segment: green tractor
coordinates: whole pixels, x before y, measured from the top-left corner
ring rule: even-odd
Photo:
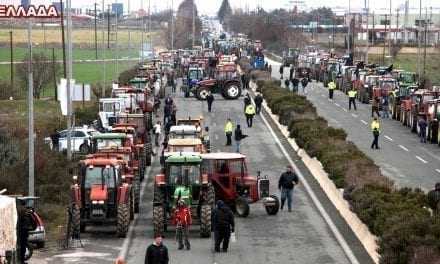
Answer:
[[[173,216],[176,206],[177,198],[175,193],[176,189],[189,188],[189,198],[185,199],[186,205],[190,207],[193,220],[193,224],[200,224],[200,237],[210,237],[211,233],[211,215],[215,200],[215,194],[214,189],[208,178],[208,175],[202,172],[201,166],[202,160],[201,156],[196,154],[185,154],[182,153],[169,156],[165,161],[162,173],[155,176],[153,204],[153,222],[155,234],[162,234],[167,231],[168,227],[172,221],[171,216]]]

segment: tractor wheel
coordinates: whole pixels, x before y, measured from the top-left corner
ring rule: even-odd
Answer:
[[[215,207],[215,191],[213,186],[212,183],[210,183],[208,184],[207,195],[207,204],[211,206],[211,207]]]
[[[144,115],[144,121],[145,133],[148,133],[152,128],[152,113],[150,112],[145,112]]]
[[[238,215],[238,216],[243,217],[247,217],[249,214],[250,208],[248,203],[246,199],[242,197],[238,197],[235,201],[235,210]]]
[[[203,237],[210,237],[211,233],[211,217],[212,209],[210,204],[205,204],[201,206],[200,221],[200,236]]]
[[[138,176],[135,177],[135,180],[133,188],[134,194],[134,213],[139,213],[140,195],[140,190],[141,188],[140,177],[138,173]],[[139,173],[141,172],[137,172]]]
[[[160,206],[154,206],[153,209],[153,219],[154,233],[155,235],[159,235],[163,234],[164,230],[165,223],[165,213],[164,208],[161,204]]]
[[[139,158],[139,174],[140,182],[142,182],[144,178],[145,168],[145,160],[146,160],[144,151],[140,151]]]
[[[150,133],[146,133],[144,137],[144,152],[145,162],[145,166],[151,166],[152,150],[152,145]]]
[[[130,208],[129,204],[125,203],[123,204],[118,205],[117,212],[117,236],[120,237],[126,237],[127,232],[128,232],[130,220],[130,211],[129,213]]]
[[[85,143],[81,145],[80,145],[79,149],[81,154],[88,154],[90,149],[88,145]]]
[[[280,204],[278,197],[275,195],[270,195],[269,197],[274,199],[275,200],[275,204],[270,206],[265,206],[266,211],[268,215],[275,215],[277,214],[279,210]]]
[[[131,222],[134,218],[135,213],[134,212],[134,201],[135,199],[134,188],[132,188],[130,194],[130,201],[129,206],[130,206],[129,210],[130,216],[130,220]]]
[[[226,97],[226,99],[236,99],[240,97],[241,93],[241,87],[236,83],[232,82],[227,84],[226,84],[224,88],[224,92]]]
[[[209,93],[209,89],[205,87],[200,87],[202,88],[197,89],[197,93],[196,95],[197,99],[202,100],[206,100],[206,96],[207,97]]]
[[[78,238],[80,237],[81,227],[81,216],[80,209],[78,205],[73,205],[73,206],[71,209],[71,224],[70,229],[71,227],[70,233],[73,238]]]

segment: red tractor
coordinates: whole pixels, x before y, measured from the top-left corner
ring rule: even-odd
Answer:
[[[70,218],[70,230],[73,236],[78,237],[80,233],[85,231],[86,226],[95,224],[100,225],[105,224],[116,225],[116,234],[120,237],[125,237],[128,231],[130,221],[134,212],[134,207],[132,186],[127,180],[123,172],[124,161],[114,158],[91,157],[84,160],[80,161],[79,176],[74,176],[71,188]]]
[[[202,155],[203,161],[202,168],[208,175],[208,177],[214,187],[216,199],[222,200],[233,208],[238,215],[242,217],[248,217],[250,209],[249,204],[256,202],[262,199],[267,213],[270,215],[276,215],[279,209],[279,199],[274,195],[269,195],[269,181],[267,177],[253,176],[248,174],[246,162],[246,156],[238,153],[208,153]]]
[[[428,108],[427,102],[436,98],[438,93],[423,89],[419,89],[410,95],[408,99],[402,101],[402,105],[401,109],[405,111],[401,111],[403,120],[401,118],[401,122],[405,125],[410,127],[412,132],[418,132],[418,119],[420,115],[426,116]]]
[[[427,102],[427,107],[428,111],[427,115],[428,131],[428,140],[432,143],[440,143],[439,123],[440,117],[440,99],[435,99]]]
[[[238,74],[236,70],[236,66],[227,64],[228,65],[219,65],[216,70],[214,79],[210,79],[199,81],[192,89],[193,94],[200,100],[205,100],[209,92],[213,93],[219,93],[226,99],[236,99],[240,97],[242,91],[241,82]]]

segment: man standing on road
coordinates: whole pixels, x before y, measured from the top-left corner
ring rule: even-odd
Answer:
[[[296,93],[298,92],[299,80],[299,79],[295,77],[292,79],[292,86],[293,86],[292,90],[295,94]]]
[[[379,106],[380,102],[378,97],[374,97],[372,101],[372,106],[371,117],[374,117],[374,113],[378,114],[377,115],[377,117],[380,117],[379,108]]]
[[[257,93],[256,98],[255,96],[254,100],[256,107],[256,114],[258,114],[259,115],[261,111],[262,101],[263,103],[263,98],[260,93]]]
[[[214,101],[214,97],[211,92],[209,92],[206,98],[206,99],[208,106],[208,112],[211,112],[212,108],[212,105]]]
[[[223,252],[227,252],[231,233],[234,233],[235,229],[234,215],[227,205],[226,206],[222,200],[217,200],[217,208],[214,210],[212,219],[214,232],[215,246],[215,252],[220,252],[220,245],[223,241],[222,250]]]
[[[384,96],[382,99],[382,109],[383,113],[382,117],[385,118],[389,118],[389,100],[388,96]]]
[[[282,65],[280,65],[279,71],[280,75],[280,79],[282,80],[283,78],[284,66]]]
[[[333,99],[334,91],[336,88],[336,83],[334,81],[330,81],[332,82],[328,83],[329,95],[329,99]]]
[[[252,103],[248,105],[247,105],[245,110],[245,114],[248,127],[252,127],[253,122],[253,118],[256,113],[254,105]]]
[[[294,80],[293,79],[294,72],[294,68],[293,65],[290,65],[289,78],[290,81]]]
[[[305,77],[303,79],[302,77],[301,83],[303,91],[303,94],[307,94],[306,92],[306,88],[308,84],[308,79],[309,78]]]
[[[249,136],[243,134],[241,128],[239,124],[237,124],[237,128],[236,126],[234,137],[236,142],[236,152],[239,153],[240,153],[240,148],[241,140]]]
[[[159,139],[161,132],[161,125],[160,121],[156,121],[158,122],[155,124],[153,128],[154,130],[155,139],[155,143],[156,147],[159,147]]]
[[[378,120],[377,117],[375,117],[371,124],[371,128],[373,135],[374,138],[371,147],[371,149],[376,148],[374,149],[379,149],[378,142],[380,131],[380,125]]]
[[[419,129],[420,142],[422,143],[426,143],[426,128],[428,124],[423,116],[420,116],[420,118],[418,122]]]
[[[349,103],[349,110],[351,110],[351,106],[353,103],[354,110],[357,110],[356,105],[356,96],[357,92],[354,87],[352,89],[348,91]]]
[[[166,246],[162,244],[162,239],[163,239],[161,234],[155,234],[155,239],[153,243],[147,248],[144,264],[168,264],[169,262],[168,250]]]
[[[232,144],[232,140],[233,126],[232,122],[230,118],[228,118],[224,129],[225,133],[227,139],[226,146],[231,146]]]
[[[173,224],[176,225],[176,234],[178,242],[178,250],[182,250],[184,247],[184,243],[185,245],[187,250],[190,250],[189,234],[189,230],[192,223],[192,220],[190,208],[186,205],[184,200],[179,198],[176,208],[174,212]]]
[[[283,173],[282,174],[279,180],[278,187],[281,192],[281,210],[283,210],[284,205],[287,198],[288,207],[288,211],[291,212],[292,206],[292,198],[294,186],[298,184],[299,183],[299,179],[297,175],[293,171],[293,170],[292,166],[288,165],[287,167],[287,171]]]

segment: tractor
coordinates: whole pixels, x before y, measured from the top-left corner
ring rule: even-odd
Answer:
[[[164,149],[160,160],[162,165],[163,165],[167,157],[174,154],[175,153],[198,153],[198,154],[207,152],[205,146],[200,138],[174,138],[173,139],[169,139],[166,145],[166,148]]]
[[[427,103],[427,107],[428,111],[427,115],[428,129],[428,139],[432,144],[440,143],[439,123],[440,117],[440,99],[435,99],[433,100],[429,100]]]
[[[124,161],[113,157],[111,158],[94,157],[80,161],[79,176],[73,176],[73,183],[71,187],[71,202],[69,207],[70,215],[70,223],[71,231],[74,237],[78,237],[80,232],[84,232],[87,225],[97,224],[98,225],[107,224],[116,225],[116,233],[118,237],[126,237],[131,219],[134,214],[134,206],[132,186],[127,180],[123,172]]]
[[[412,132],[417,132],[418,117],[420,114],[425,115],[427,112],[427,106],[428,108],[427,102],[436,98],[436,93],[425,89],[419,89],[414,92],[406,99],[401,101],[401,117],[400,119],[403,125],[410,127]]]
[[[171,221],[170,216],[173,215],[177,202],[174,196],[175,189],[180,185],[185,185],[190,188],[191,198],[189,204],[194,222],[200,225],[200,233],[201,237],[210,237],[211,231],[211,214],[215,201],[215,197],[214,190],[208,179],[208,175],[202,173],[201,165],[202,161],[201,155],[180,153],[174,154],[166,158],[161,174],[155,175],[154,187],[153,210],[153,216],[154,234],[160,234],[166,232]]]
[[[297,66],[298,62],[298,58],[300,51],[298,48],[289,48],[288,51],[283,52],[283,65],[287,67],[291,65],[292,65],[295,67]]]
[[[249,204],[259,201],[262,198],[267,214],[274,215],[278,213],[279,207],[279,201],[276,195],[269,195],[269,181],[267,177],[253,176],[248,174],[246,162],[246,156],[238,153],[209,153],[202,154],[203,162],[203,171],[206,171],[209,179],[214,187],[216,199],[222,200],[232,208],[234,208],[239,217],[248,217],[250,210]]]
[[[380,76],[376,75],[368,75],[365,77],[365,81],[364,83],[360,88],[359,93],[359,97],[361,102],[366,104],[370,103],[370,101],[373,97],[373,87],[377,86],[379,84],[379,80]]]
[[[215,79],[209,79],[198,82],[196,86],[193,87],[192,91],[196,98],[200,100],[205,100],[209,93],[219,93],[226,99],[238,99],[240,96],[242,91],[241,82],[237,73],[235,65],[222,65],[217,67],[215,74]]]
[[[202,68],[200,67],[189,67],[188,69],[186,78],[183,78],[182,92],[183,90],[185,94],[185,97],[189,97],[190,95],[191,90],[198,84],[198,82],[202,81],[204,76],[204,72]]]

